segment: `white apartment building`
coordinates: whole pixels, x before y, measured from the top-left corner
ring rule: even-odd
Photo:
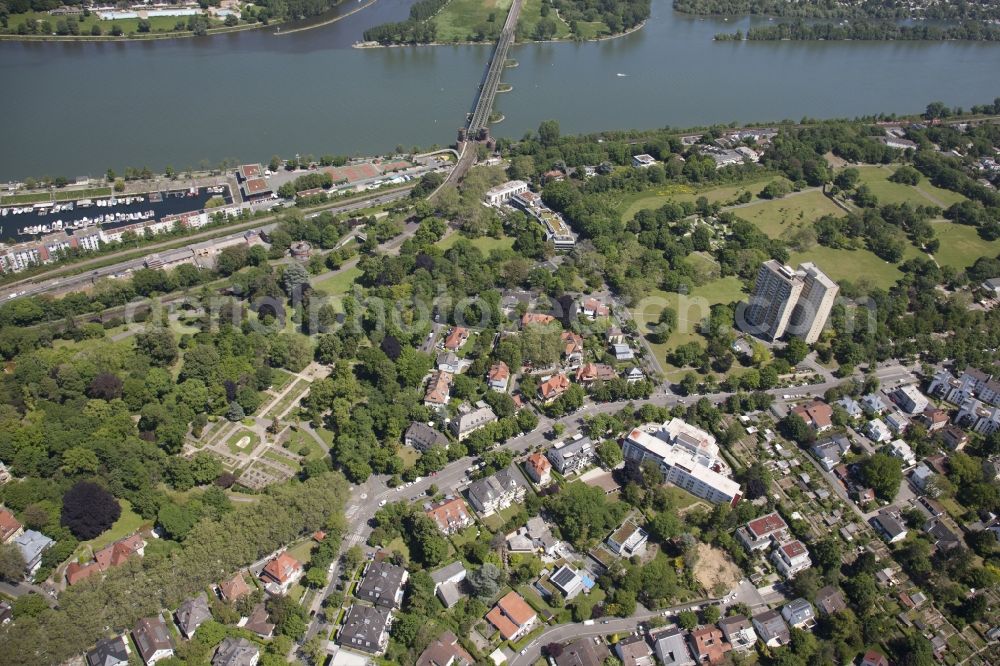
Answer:
[[[488,190],[485,195],[486,202],[494,206],[502,204],[514,197],[528,191],[528,185],[525,181],[519,180],[512,180]]]
[[[747,332],[776,340],[788,333],[799,336],[810,345],[817,340],[825,325],[840,288],[812,263],[802,263],[797,271],[772,259],[763,263],[758,273],[755,286],[741,324]]]

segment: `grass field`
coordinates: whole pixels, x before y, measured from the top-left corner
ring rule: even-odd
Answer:
[[[960,269],[964,269],[971,265],[980,257],[985,256],[994,257],[1000,254],[1000,240],[988,241],[981,238],[974,227],[955,224],[944,220],[932,222],[936,235],[940,240],[941,245],[934,258],[942,265],[949,265]]]
[[[291,432],[289,450],[300,455],[303,447],[307,447],[309,451],[306,455],[306,459],[318,459],[324,457],[326,453],[320,444],[307,432],[301,428]]]
[[[536,27],[541,18],[541,10],[542,4],[541,0],[525,0],[518,21],[517,30],[519,34],[523,34],[530,38],[535,33]],[[556,26],[556,32],[554,37],[558,39],[566,38],[570,36],[570,30],[568,25],[556,15],[556,12],[550,11],[548,17],[553,20]],[[604,27],[604,23],[596,22],[596,26]],[[582,26],[579,23],[577,28],[582,30]]]
[[[142,517],[133,511],[130,503],[126,500],[119,500],[121,507],[121,515],[111,528],[90,541],[81,543],[81,546],[88,546],[96,551],[118,540],[128,536],[137,531],[145,522]]]
[[[791,253],[789,264],[795,266],[804,261],[810,261],[816,264],[834,281],[848,280],[856,284],[865,280],[878,287],[887,288],[893,285],[902,275],[896,265],[888,263],[866,250],[852,250],[836,249],[818,245],[804,253]],[[907,259],[911,254],[915,256],[920,253],[911,245],[907,245]]]
[[[446,250],[452,247],[461,240],[465,240],[469,242],[483,253],[488,255],[493,249],[511,249],[515,239],[505,236],[499,239],[488,236],[484,236],[473,238],[468,238],[458,233],[453,233],[440,241],[436,245],[442,249]]]
[[[293,557],[301,563],[305,564],[308,563],[311,557],[311,552],[316,544],[310,539],[306,539],[288,549],[287,553]]]
[[[303,396],[310,386],[308,381],[297,379],[296,381],[281,400],[280,400],[272,407],[268,411],[264,416],[272,419],[281,417],[282,413],[292,405],[297,400]]]
[[[696,201],[699,197],[703,196],[711,203],[719,202],[723,203],[734,200],[741,192],[748,191],[755,196],[772,177],[764,175],[760,178],[738,184],[697,189],[687,185],[671,185],[627,195],[618,202],[618,207],[622,214],[622,221],[630,221],[640,209],[656,209],[669,202]]]
[[[450,0],[432,20],[437,24],[437,42],[469,41],[481,26],[486,26],[497,32],[501,29],[511,4],[511,0]]]
[[[785,232],[811,222],[825,215],[842,216],[845,212],[818,190],[812,190],[790,195],[780,199],[763,201],[732,210],[739,217],[753,223],[765,233],[774,238],[778,238]]]
[[[860,173],[860,181],[868,186],[878,199],[879,204],[900,203],[908,202],[914,205],[934,205],[944,208],[966,199],[963,195],[936,187],[922,177],[916,187],[892,182],[888,180],[897,167],[879,166],[865,166],[857,168]]]
[[[110,36],[113,25],[121,28],[125,34],[136,33],[138,29],[139,19],[128,19],[102,20],[95,14],[86,17],[82,15],[77,16],[80,28],[80,35],[91,35],[91,31],[94,25],[98,25],[105,36]],[[54,31],[61,17],[53,16],[45,12],[29,12],[12,16],[9,23],[8,33],[16,33],[19,24],[40,21],[48,21]],[[188,17],[177,16],[173,17],[154,16],[149,19],[151,33],[172,33],[178,22],[182,22],[186,32]],[[210,25],[214,27],[223,24],[220,20],[210,20]]]
[[[240,428],[227,440],[226,444],[230,451],[235,454],[248,454],[254,450],[259,442],[259,438],[254,432]],[[243,447],[237,446],[242,440],[246,437],[248,440]]]
[[[313,283],[313,288],[322,291],[331,296],[342,295],[347,294],[350,290],[355,281],[363,272],[355,266],[341,271],[321,280],[317,281]]]
[[[731,276],[711,281],[694,288],[690,294],[684,295],[682,301],[680,294],[656,290],[631,309],[640,331],[644,335],[649,332],[648,324],[655,324],[663,307],[672,307],[677,311],[678,324],[667,341],[662,344],[649,343],[653,351],[662,362],[668,352],[683,344],[692,341],[701,341],[702,337],[696,330],[697,323],[709,316],[711,305],[736,301],[744,298],[742,282],[736,277]],[[668,371],[673,367],[665,363],[665,367]]]
[[[409,446],[402,446],[396,451],[396,455],[400,457],[403,460],[405,468],[410,468],[415,465],[420,456],[419,452]]]

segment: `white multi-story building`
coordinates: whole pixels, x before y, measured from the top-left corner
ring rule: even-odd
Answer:
[[[485,196],[487,203],[494,206],[502,204],[514,197],[528,191],[528,185],[525,181],[519,180],[513,180],[492,188],[486,192]]]
[[[779,571],[787,578],[794,578],[797,573],[811,567],[812,563],[808,551],[803,543],[798,540],[793,540],[781,545],[771,553],[771,559]]]
[[[804,285],[792,314],[788,332],[801,338],[808,344],[813,344],[818,340],[828,318],[839,290],[838,286],[813,263],[802,263],[797,272],[803,281]]]
[[[623,452],[626,462],[638,465],[647,460],[652,460],[658,465],[663,475],[663,480],[686,490],[699,497],[717,503],[727,503],[734,506],[742,497],[740,485],[713,468],[713,461],[708,456],[695,454],[684,446],[671,444],[642,430],[636,428],[631,431],[623,442]]]

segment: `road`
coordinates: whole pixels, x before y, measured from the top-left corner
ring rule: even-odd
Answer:
[[[159,250],[176,249],[177,238],[143,247],[144,255],[83,273],[64,277],[54,277],[38,282],[21,283],[14,287],[9,286],[0,292],[0,302],[12,299],[12,293],[18,298],[53,292],[63,293],[81,288],[100,278],[118,275],[144,267],[145,258]],[[224,241],[240,237],[249,229],[273,230],[277,225],[277,214],[251,222],[234,225],[228,233],[220,233],[225,230],[215,229],[194,234],[184,239],[189,243],[185,247],[209,240]],[[321,210],[335,214],[350,212],[399,200],[409,195],[412,185],[408,185],[401,188],[341,204],[334,203]],[[54,270],[55,274],[106,261],[115,255],[108,255]],[[123,250],[121,254],[134,254],[135,249]]]

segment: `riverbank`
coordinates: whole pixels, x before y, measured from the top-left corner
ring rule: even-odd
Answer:
[[[368,8],[377,2],[377,0],[368,0],[366,3],[346,13],[329,19],[313,25],[305,26],[281,32],[274,33],[278,36],[293,34],[327,26],[349,17]]]
[[[207,29],[204,35],[198,35],[193,31],[189,30],[173,32],[130,33],[119,35],[58,35],[54,34],[36,35],[0,34],[0,41],[21,42],[134,42],[157,41],[188,38],[199,36],[211,36],[257,30],[282,25],[282,21],[275,21],[266,24],[262,23],[227,26]]]
[[[420,43],[422,44],[381,44],[377,42],[357,42],[351,46],[356,49],[372,49],[433,46],[437,47],[444,46],[493,46],[495,42],[479,41],[439,42]],[[613,40],[625,37],[637,32],[646,25],[647,21],[643,21],[629,30],[611,35],[582,39],[559,39],[537,40],[515,41],[514,46],[537,44],[566,43],[593,43]],[[507,68],[516,68],[518,64],[507,66]]]

